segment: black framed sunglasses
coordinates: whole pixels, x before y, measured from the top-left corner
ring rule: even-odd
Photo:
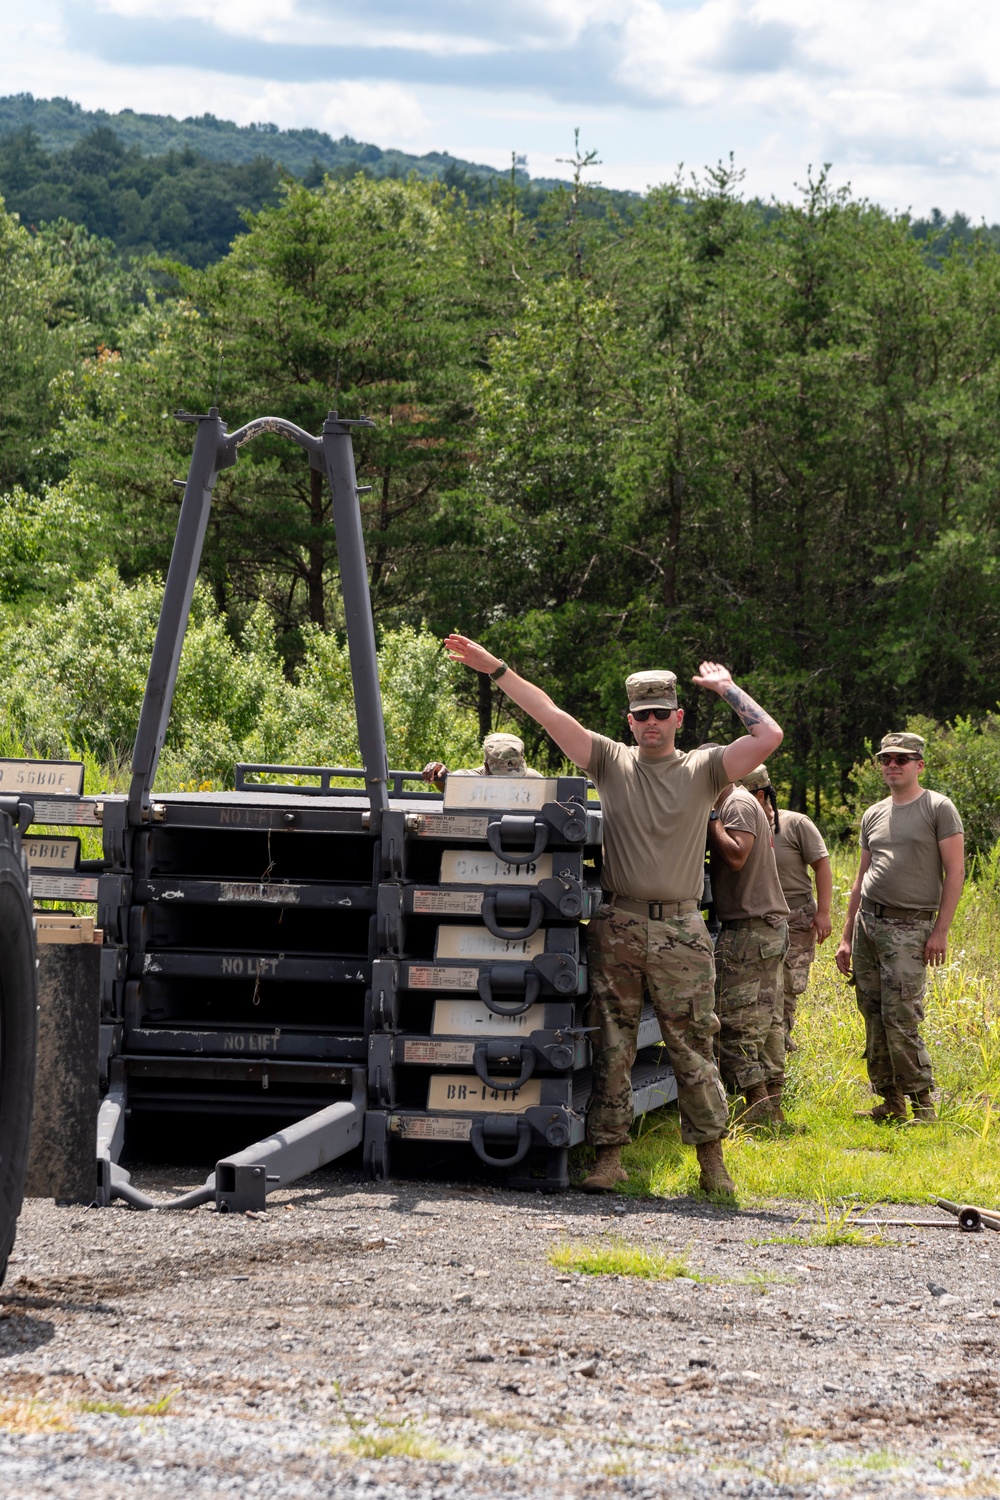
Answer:
[[[658,721],[663,721],[668,719],[675,710],[658,707],[634,710],[631,712],[631,716],[636,722],[645,723],[651,715]]]
[[[877,757],[881,765],[886,766],[894,764],[902,766],[911,761],[917,761],[921,759],[921,756],[910,754],[899,754],[887,753],[885,754],[879,754]]]

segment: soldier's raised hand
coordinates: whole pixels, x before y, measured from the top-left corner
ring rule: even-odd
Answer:
[[[450,658],[463,664],[474,670],[488,673],[494,671],[500,664],[501,658],[494,656],[479,644],[465,636],[453,632],[443,640],[445,649]]]
[[[699,673],[692,678],[692,684],[717,692],[721,695],[734,685],[730,671],[724,665],[706,660],[700,664]]]

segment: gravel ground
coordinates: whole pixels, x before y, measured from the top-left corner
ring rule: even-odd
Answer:
[[[0,1307],[0,1469],[4,1497],[181,1497],[227,1495],[457,1500],[477,1497],[650,1496],[1000,1496],[1000,1236],[902,1230],[893,1246],[808,1248],[754,1243],[790,1231],[801,1210],[781,1203],[737,1215],[694,1203],[516,1195],[483,1187],[371,1183],[332,1170],[270,1199],[266,1215],[224,1216],[207,1207],[177,1215],[26,1204]],[[711,1280],[656,1282],[560,1274],[546,1260],[554,1243],[609,1235],[672,1253],[689,1249],[691,1267]],[[197,1173],[135,1172],[135,1185],[153,1193],[193,1186]]]

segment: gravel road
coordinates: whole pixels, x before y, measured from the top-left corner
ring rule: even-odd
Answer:
[[[0,1308],[0,1475],[8,1497],[179,1497],[231,1495],[427,1500],[583,1496],[1000,1496],[1000,1235],[898,1230],[892,1246],[812,1248],[758,1243],[792,1231],[800,1208],[779,1204],[733,1214],[684,1199],[647,1201],[517,1195],[484,1187],[368,1183],[346,1171],[330,1171],[270,1199],[266,1215],[224,1216],[207,1207],[177,1215],[26,1204]],[[661,1282],[559,1273],[546,1258],[557,1242],[602,1237],[689,1255],[691,1270],[710,1279]],[[135,1172],[136,1185],[154,1194],[194,1186],[196,1173]]]

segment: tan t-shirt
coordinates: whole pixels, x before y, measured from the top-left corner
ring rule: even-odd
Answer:
[[[650,901],[701,900],[704,882],[704,858],[708,812],[728,779],[722,763],[724,746],[703,746],[662,759],[643,756],[637,747],[629,747],[592,732],[592,746],[588,773],[597,785],[602,805],[604,861],[601,881],[606,889],[626,898]]]
[[[801,812],[781,810],[779,816],[779,829],[772,837],[780,887],[790,908],[801,907],[814,898],[810,875],[810,867],[828,855],[828,850],[820,832],[809,818]]]
[[[924,790],[919,798],[900,806],[894,805],[890,797],[873,805],[863,814],[860,836],[861,849],[870,851],[871,863],[862,883],[862,897],[881,904],[904,909],[929,910],[938,908],[943,886],[943,870],[938,845],[941,840],[964,831],[960,815],[949,798],[930,790]]]
[[[744,920],[754,917],[779,918],[787,916],[788,908],[779,883],[769,820],[759,800],[743,787],[735,786],[718,813],[725,829],[752,833],[754,842],[741,870],[733,871],[717,856],[713,855],[711,869],[712,890],[717,917],[723,922]]]

